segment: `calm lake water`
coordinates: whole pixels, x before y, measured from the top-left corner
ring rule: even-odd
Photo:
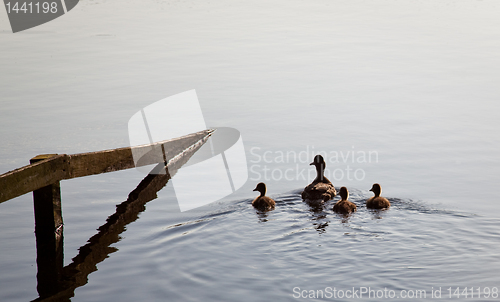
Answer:
[[[12,35],[5,10],[0,10],[0,174],[25,165],[37,154],[51,153],[70,154],[129,146],[127,124],[134,113],[155,101],[196,88],[207,126],[237,128],[242,134],[250,176],[242,189],[218,202],[181,214],[171,182],[141,209],[132,211],[138,218],[123,224],[123,230],[110,233],[111,246],[102,250],[102,259],[81,287],[76,288],[71,301],[247,301],[265,300],[288,301],[304,296],[326,294],[316,300],[335,300],[327,295],[334,288],[345,295],[348,290],[370,288],[376,292],[339,300],[388,300],[372,296],[379,290],[394,291],[398,300],[411,300],[411,292],[426,291],[425,301],[435,299],[440,288],[443,300],[499,301],[500,277],[500,214],[496,190],[500,181],[500,127],[500,3],[496,1],[203,1],[82,0],[71,12],[49,23]],[[64,265],[69,265],[99,228],[146,176],[134,169],[61,182],[64,228]],[[37,272],[32,197],[30,193],[0,204],[0,301],[24,301],[37,299]],[[332,213],[333,201],[320,210],[313,209],[300,200],[300,192],[313,178],[313,168],[308,165],[315,153],[327,154],[327,172],[336,187],[347,186],[359,211],[347,218]],[[269,195],[277,200],[277,209],[264,215],[251,208],[255,184],[266,181]],[[363,207],[372,184],[378,182],[393,205],[388,211],[374,212]]]

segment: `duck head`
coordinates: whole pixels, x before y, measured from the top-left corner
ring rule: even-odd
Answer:
[[[314,161],[310,163],[310,165],[314,165],[316,166],[323,165],[324,168],[326,166],[326,162],[325,162],[323,157],[321,156],[323,155],[316,155],[313,160]]]
[[[264,196],[266,193],[267,189],[265,183],[261,182],[262,183],[258,183],[256,187],[253,191],[257,191],[261,193],[260,197],[261,196]]]
[[[341,187],[340,190],[339,194],[342,200],[347,200],[349,196],[349,193],[346,187]]]
[[[322,155],[316,155],[314,158],[313,162],[310,163],[310,165],[314,165],[316,167],[317,173],[317,179],[322,180],[323,180],[324,171],[326,167],[326,163]]]
[[[375,183],[369,191],[371,191],[375,194],[375,198],[376,197],[380,196],[381,192],[381,186],[377,183]]]

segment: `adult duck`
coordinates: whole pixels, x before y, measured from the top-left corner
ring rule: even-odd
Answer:
[[[266,211],[271,210],[275,208],[275,201],[269,197],[265,195],[267,191],[267,187],[266,187],[265,183],[261,182],[262,183],[257,184],[256,188],[252,191],[256,191],[260,192],[260,196],[257,197],[253,200],[252,205],[257,209],[262,211]]]
[[[374,209],[380,209],[389,208],[391,205],[388,199],[385,198],[380,196],[381,192],[381,186],[377,183],[375,183],[370,190],[371,191],[376,195],[372,197],[367,200],[366,204],[367,208]]]
[[[324,171],[326,167],[326,164],[323,157],[320,155],[315,155],[313,162],[309,165],[314,165],[316,169],[317,175],[314,181],[306,187],[302,193],[302,199],[308,201],[318,201],[325,202],[332,199],[337,194],[336,190],[331,181],[327,179],[324,175]]]
[[[348,214],[356,211],[357,210],[357,206],[353,203],[348,200],[349,194],[349,193],[346,187],[341,187],[339,194],[341,198],[333,207],[333,211],[340,214]]]

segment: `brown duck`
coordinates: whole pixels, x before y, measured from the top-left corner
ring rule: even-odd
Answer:
[[[258,184],[257,184],[256,188],[252,191],[259,191],[261,195],[257,197],[253,200],[252,205],[257,209],[262,211],[266,211],[271,210],[275,208],[275,201],[269,197],[265,196],[267,189],[266,184],[262,182]]]
[[[374,209],[380,209],[389,208],[391,205],[388,199],[385,198],[380,196],[381,192],[381,186],[377,183],[375,183],[370,190],[371,191],[376,195],[372,197],[367,200],[366,204],[367,208]]]
[[[349,194],[349,193],[346,187],[341,187],[339,194],[341,198],[334,206],[333,209],[336,213],[343,214],[348,214],[352,212],[355,212],[357,209],[356,205],[348,200]]]
[[[314,165],[317,172],[317,176],[313,182],[306,187],[302,193],[302,199],[310,201],[327,201],[332,199],[337,194],[336,190],[331,181],[327,179],[324,175],[324,171],[326,167],[326,164],[323,157],[320,155],[315,155],[313,162],[309,165]]]

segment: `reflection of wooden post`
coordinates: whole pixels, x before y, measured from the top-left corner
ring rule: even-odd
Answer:
[[[37,266],[38,270],[37,277],[37,289],[40,297],[44,297],[49,296],[57,292],[59,288],[59,283],[63,265],[63,224],[61,206],[60,183],[58,181],[54,183],[33,191],[35,226],[36,245],[37,251]],[[47,155],[40,155],[31,159],[29,163],[34,163],[57,155],[55,154],[49,154]]]

